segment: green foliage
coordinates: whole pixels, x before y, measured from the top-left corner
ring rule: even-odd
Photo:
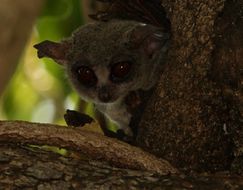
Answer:
[[[49,40],[58,41],[70,35],[73,30],[74,30],[83,23],[81,15],[82,15],[81,10],[80,0],[47,0],[43,10],[36,23],[35,29],[32,34],[29,42],[26,47],[25,52],[20,60],[19,65],[0,101],[0,119],[13,119],[34,121],[47,122],[55,122],[60,123],[62,120],[62,116],[64,111],[64,107],[68,106],[71,110],[76,104],[78,99],[77,95],[71,93],[71,91],[62,69],[59,65],[48,59],[41,60],[37,59],[36,50],[34,50],[33,45],[47,39]]]
[[[29,110],[31,110],[33,106],[38,100],[38,95],[32,92],[33,90],[32,86],[26,82],[20,82],[22,81],[26,81],[26,79],[23,72],[21,72],[22,67],[20,66],[17,70],[16,74],[15,75],[5,93],[3,105],[3,110],[4,110],[7,117],[7,118],[12,119],[18,119],[29,118]],[[16,105],[20,107],[16,110]]]

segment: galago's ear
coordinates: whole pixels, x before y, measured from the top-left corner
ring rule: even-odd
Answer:
[[[131,31],[130,36],[130,40],[129,40],[132,45],[133,46],[137,48],[142,48],[142,49],[146,55],[150,58],[152,58],[155,53],[159,51],[166,51],[168,48],[169,41],[170,37],[170,35],[159,28],[151,25],[144,24],[140,24]]]
[[[58,63],[62,65],[68,64],[67,63],[67,54],[69,50],[70,46],[71,45],[67,42],[61,42],[59,43],[46,40],[38,44],[34,45],[34,49],[35,47],[38,51],[37,52],[39,58],[41,58],[46,57],[51,58],[57,62]]]

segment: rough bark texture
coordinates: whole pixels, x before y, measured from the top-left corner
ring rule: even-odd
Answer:
[[[6,0],[1,0],[0,11],[0,23],[1,21],[0,30],[0,94],[1,94],[5,86],[15,70],[16,67],[21,54],[23,52],[25,44],[30,35],[34,21],[39,13],[44,2],[44,0],[35,0],[35,3],[31,0],[12,1]]]
[[[61,148],[66,148],[72,150],[80,151],[90,158],[107,161],[112,165],[119,167],[126,168],[134,169],[147,170],[163,174],[173,173],[177,173],[177,170],[175,169],[166,161],[158,159],[154,156],[147,153],[136,147],[131,146],[118,140],[106,137],[100,134],[83,130],[76,128],[64,127],[47,124],[41,124],[25,122],[4,121],[0,121],[0,142],[6,142],[26,144],[45,145],[57,146]]]
[[[227,1],[221,0],[197,0],[193,1],[181,0],[172,1],[162,0],[162,5],[166,8],[171,24],[173,37],[166,69],[162,75],[157,88],[145,112],[140,126],[137,140],[141,147],[155,154],[168,160],[173,164],[180,168],[191,169],[202,171],[213,171],[229,169],[232,163],[235,159],[241,159],[243,143],[242,94],[243,43],[243,30],[242,26],[243,20],[243,6],[242,0]]]
[[[72,145],[73,149],[78,149],[74,142],[78,142],[74,134],[74,139],[69,139],[65,134],[61,139],[60,131],[55,126],[39,124],[40,130],[37,130],[38,124],[34,124],[19,122],[1,122],[0,165],[0,190],[13,189],[30,189],[47,190],[58,189],[62,190],[83,189],[153,189],[169,190],[182,189],[208,190],[219,189],[239,190],[243,188],[243,178],[239,176],[233,176],[226,173],[220,173],[212,175],[208,174],[203,174],[199,175],[193,174],[186,176],[181,174],[173,175],[162,175],[146,171],[117,168],[104,161],[100,161],[100,156],[107,153],[102,153],[97,150],[103,147],[96,146],[97,151],[95,159],[90,158],[86,152],[80,147],[79,151],[69,153],[68,155],[64,156],[38,148],[31,146],[23,145],[28,142],[40,142],[37,144],[53,144],[53,142],[61,142],[60,147],[64,143]],[[15,128],[27,126],[26,133],[26,137],[20,138],[23,134],[22,128],[18,134]],[[88,145],[90,141],[88,140],[92,135],[87,132],[87,137],[82,137],[82,135],[77,135],[82,141],[86,138]],[[66,128],[65,132],[70,134],[74,131],[70,128]],[[42,138],[48,134],[51,134],[49,141]],[[56,135],[46,132],[54,130]],[[28,134],[32,130],[35,135]],[[88,146],[94,146],[95,143]],[[96,142],[99,140],[92,139]],[[46,131],[43,127],[47,127]],[[16,143],[18,141],[23,143]],[[81,133],[77,131],[75,133]],[[8,136],[10,138],[4,138]],[[8,143],[11,141],[14,143]]]

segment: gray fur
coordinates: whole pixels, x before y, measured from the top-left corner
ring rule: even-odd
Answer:
[[[123,129],[126,134],[131,136],[132,134],[129,125],[131,115],[128,111],[124,99],[130,91],[135,91],[140,89],[147,90],[154,86],[160,75],[162,67],[165,61],[165,55],[168,48],[168,34],[162,32],[159,28],[134,21],[124,21],[115,20],[107,22],[97,22],[85,25],[76,30],[71,37],[60,43],[60,45],[65,44],[69,44],[67,50],[64,52],[66,59],[61,61],[55,58],[60,64],[64,65],[67,72],[67,75],[73,86],[83,99],[90,102],[93,102],[99,110],[118,125],[118,128]],[[128,60],[133,61],[130,79],[120,83],[115,83],[110,80],[110,65],[114,63]],[[81,84],[73,72],[73,68],[74,64],[79,65],[85,65],[92,68],[98,80],[96,86],[87,88]],[[110,100],[107,102],[102,102],[98,96],[99,90],[104,86],[111,96]],[[48,53],[48,57],[51,57]]]

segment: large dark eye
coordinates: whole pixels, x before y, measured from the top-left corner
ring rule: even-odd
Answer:
[[[78,80],[84,85],[88,87],[96,85],[97,81],[97,78],[94,72],[93,71],[93,70],[86,66],[80,66],[82,67],[78,67],[77,70]]]
[[[132,63],[128,61],[126,62],[119,62],[115,64],[111,67],[111,80],[114,82],[121,82],[125,80],[128,76],[130,72],[132,64]]]

